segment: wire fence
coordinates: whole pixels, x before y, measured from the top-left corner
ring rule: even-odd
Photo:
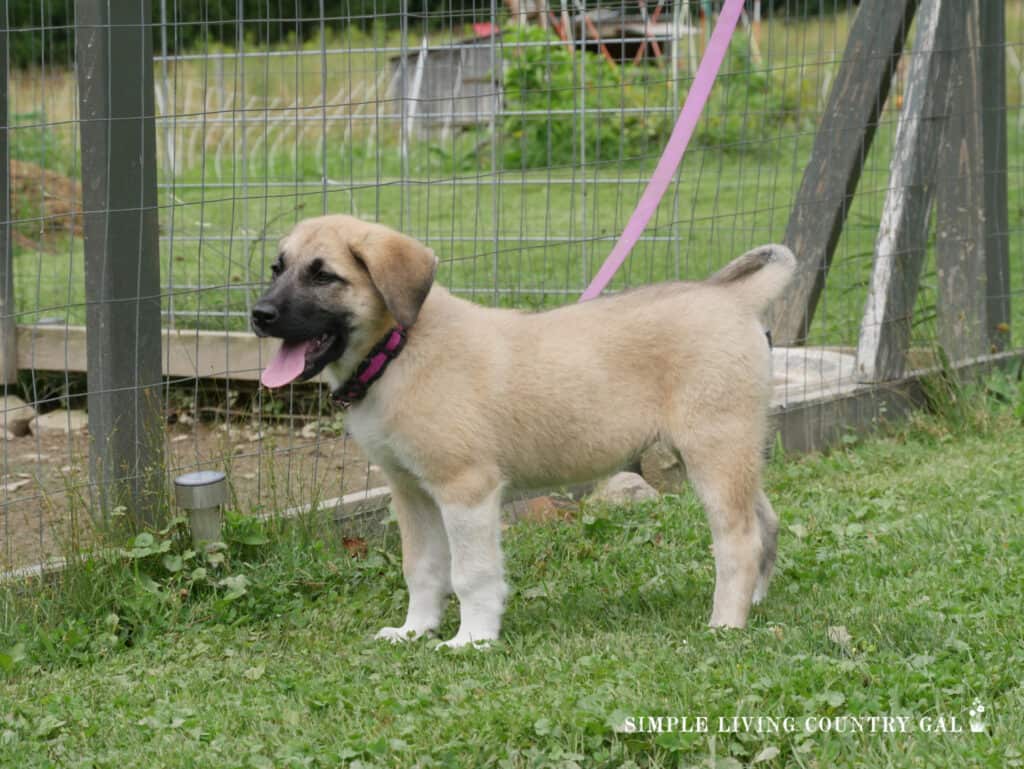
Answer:
[[[104,3],[1,2],[6,79],[4,142],[9,200],[1,218],[10,245],[4,256],[4,439],[0,444],[0,568],[32,563],[88,545],[105,472],[125,475],[124,468],[99,468],[96,424],[112,421],[100,409],[156,408],[159,435],[102,433],[134,455],[161,456],[158,487],[186,469],[228,469],[235,508],[244,513],[267,513],[380,486],[384,481],[344,435],[344,414],[332,409],[320,385],[294,386],[280,396],[259,389],[256,381],[266,352],[248,332],[249,309],[265,283],[279,238],[301,218],[336,211],[384,222],[429,244],[441,258],[438,280],[463,297],[484,304],[540,310],[576,300],[620,234],[665,144],[715,20],[718,2],[464,3],[370,0],[330,4],[260,0],[232,3],[159,0],[126,22]],[[884,2],[749,2],[688,153],[664,201],[610,290],[668,280],[698,280],[751,246],[784,239],[837,84],[850,70],[848,41],[858,19]],[[862,330],[884,322],[865,315],[876,272],[879,226],[893,201],[896,138],[916,61],[930,60],[919,12],[887,91],[879,97],[855,188],[821,191],[843,199],[843,221],[816,309],[797,346],[776,350],[777,404],[792,404],[855,384]],[[985,175],[1006,174],[1009,220],[982,235],[1005,240],[1011,267],[989,281],[1012,313],[998,323],[1007,348],[1024,312],[1021,251],[1024,2],[1006,2],[999,49],[1005,60],[1005,155]],[[918,292],[912,294],[908,369],[935,362],[943,286],[933,246],[944,225],[933,216],[916,238],[924,259]],[[118,238],[113,212],[131,218],[137,253],[147,253],[146,212],[155,214],[153,274],[133,267],[126,281],[154,287],[106,300],[96,281],[116,292],[116,275],[99,275],[87,252],[91,231]],[[94,367],[126,359],[110,350],[129,340],[136,358],[160,352],[157,380],[102,378]],[[924,181],[936,189],[969,187],[970,171],[940,166]],[[153,200],[113,204],[122,187],[146,183],[146,168],[155,175]],[[132,114],[95,117],[93,98],[115,107],[128,94],[141,106]],[[161,331],[139,332],[141,312],[156,301]],[[137,151],[116,136],[119,124],[141,132]],[[956,101],[946,113],[1002,120]],[[82,87],[91,76],[105,78],[102,97]],[[974,40],[949,50],[973,50],[988,62],[984,43]],[[151,63],[140,73],[120,63],[132,55]],[[153,148],[147,151],[144,125],[151,116]],[[107,154],[97,161],[92,145],[106,141]],[[107,58],[91,58],[88,38]],[[118,337],[107,325],[138,334]],[[942,0],[967,9],[972,0]],[[124,51],[110,40],[134,40]]]

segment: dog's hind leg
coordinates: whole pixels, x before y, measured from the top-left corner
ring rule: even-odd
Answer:
[[[471,644],[480,646],[498,638],[507,593],[500,542],[501,526],[501,489],[499,485],[486,492],[454,493],[452,488],[445,488],[440,499],[441,512],[448,537],[451,554],[451,583],[460,604],[460,626],[455,636],[439,646],[457,648]]]
[[[716,578],[710,626],[741,627],[745,625],[763,563],[764,545],[756,505],[760,488],[760,445],[752,439],[750,426],[738,424],[738,419],[731,428],[719,421],[713,428],[675,437],[677,448],[682,454],[695,489],[705,508],[712,532]]]
[[[439,627],[446,600],[451,591],[448,540],[439,508],[429,494],[419,487],[415,479],[394,473],[388,473],[401,538],[404,575],[409,594],[409,606],[404,624],[399,627],[383,627],[375,637],[395,642],[410,640],[435,631]]]
[[[755,507],[758,520],[762,546],[762,551],[758,577],[753,597],[753,603],[758,604],[766,597],[776,558],[779,523],[778,516],[763,491],[759,488],[755,501]]]

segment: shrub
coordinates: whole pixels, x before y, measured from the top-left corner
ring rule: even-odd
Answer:
[[[676,120],[675,110],[658,109],[671,104],[671,84],[664,71],[647,66],[615,65],[588,51],[582,66],[556,37],[535,27],[512,32],[506,36],[504,81],[505,87],[505,115],[502,125],[505,168],[539,168],[572,164],[636,160],[659,154]],[[779,77],[754,65],[746,39],[736,36],[693,138],[699,145],[732,153],[763,151],[770,146],[763,138],[783,125],[797,122],[801,96],[796,87],[786,87]],[[588,112],[586,120],[579,119],[578,111],[585,107]],[[586,82],[581,84],[578,72],[585,70]]]
[[[788,86],[782,78],[768,70],[757,67],[753,61],[751,50],[745,37],[738,35],[733,39],[693,139],[700,145],[729,153],[750,153],[768,151],[773,145],[767,140],[783,126],[795,124],[799,117],[801,103],[799,86]]]
[[[508,168],[533,168],[575,164],[585,159],[588,164],[627,159],[639,155],[647,145],[661,143],[671,129],[670,115],[660,112],[626,112],[622,108],[657,107],[667,104],[668,90],[666,82],[652,83],[649,68],[613,64],[593,53],[570,53],[561,41],[548,32],[533,27],[519,29],[506,34],[504,52],[505,117],[502,124],[504,165]],[[583,107],[589,112],[584,122],[576,117]],[[578,69],[586,74],[585,88],[580,84]],[[582,65],[574,59],[580,55],[586,58]]]

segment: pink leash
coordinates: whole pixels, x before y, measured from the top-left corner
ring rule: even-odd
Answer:
[[[676,172],[705,106],[743,8],[744,0],[726,0],[698,70],[663,154],[638,204],[617,243],[598,272],[580,298],[581,302],[596,298],[609,283],[637,242],[657,208]]]

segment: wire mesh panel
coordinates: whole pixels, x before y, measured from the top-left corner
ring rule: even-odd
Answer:
[[[329,404],[324,385],[298,385],[274,392],[258,388],[258,375],[270,351],[247,330],[249,313],[268,277],[280,237],[301,218],[327,213],[347,213],[388,224],[429,244],[441,259],[437,279],[459,296],[488,305],[540,310],[576,301],[622,231],[667,141],[717,17],[718,2],[606,2],[359,0],[342,3],[264,0],[234,2],[158,0],[146,25],[152,41],[162,337],[146,343],[161,348],[164,378],[159,398],[164,481],[187,469],[227,469],[235,507],[242,513],[269,513],[382,485],[383,479],[344,435],[345,414]],[[75,46],[76,3],[36,0],[6,3],[8,213],[13,301],[3,320],[16,329],[17,377],[7,376],[0,507],[0,565],[11,567],[77,549],[90,538],[96,511],[84,425],[87,394],[81,128]],[[680,170],[637,246],[608,290],[616,291],[660,280],[699,280],[752,246],[783,240],[859,8],[853,0],[749,2]],[[855,358],[882,214],[891,190],[891,161],[912,58],[925,52],[914,48],[897,59],[893,84],[878,105],[856,190],[823,190],[845,198],[845,218],[818,305],[800,349],[776,351],[778,403],[789,403],[856,383]],[[1012,313],[1021,320],[1021,100],[1024,3],[1006,3],[1009,201]],[[937,273],[929,246],[914,310],[910,355],[913,364],[934,361]],[[962,184],[956,173],[934,184]]]

